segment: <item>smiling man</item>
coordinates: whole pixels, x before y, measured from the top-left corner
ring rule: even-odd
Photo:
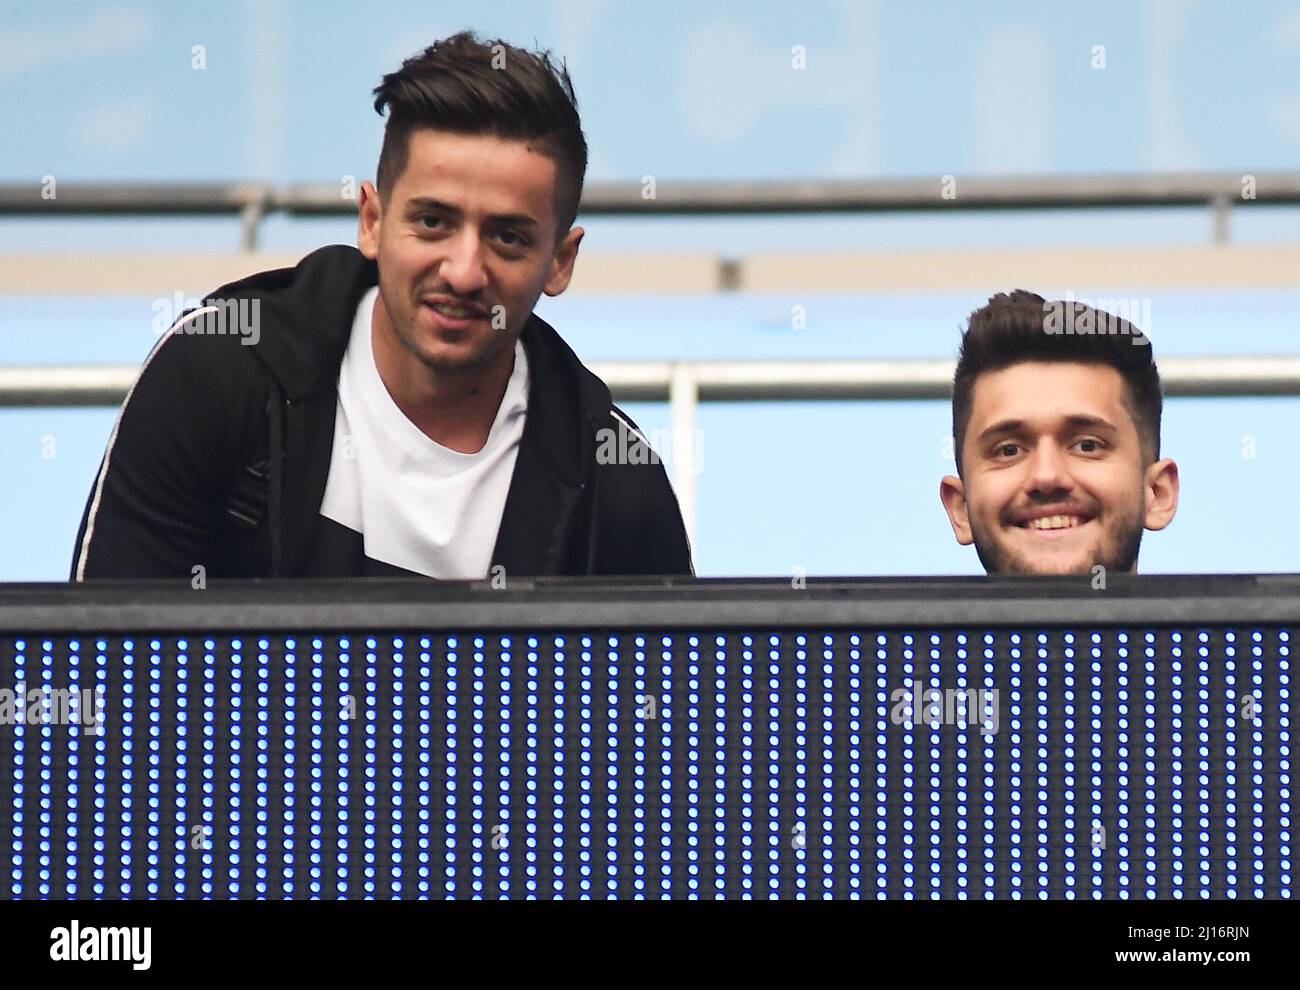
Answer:
[[[1176,513],[1179,490],[1178,465],[1160,457],[1161,388],[1150,342],[1133,324],[1075,301],[1049,301],[1019,289],[996,297],[971,315],[963,340],[953,387],[953,433],[957,475],[943,478],[939,494],[959,544],[974,544],[981,563],[989,574],[1063,575],[1092,573],[1097,565],[1114,572],[1135,572],[1143,529],[1165,529]]]
[[[73,564],[73,580],[102,577],[198,577],[419,575],[457,579],[559,574],[691,574],[690,554],[679,510],[664,470],[632,423],[611,402],[609,390],[532,310],[541,295],[559,296],[569,284],[584,231],[574,226],[588,153],[568,73],[548,55],[460,34],[436,43],[381,80],[374,109],[388,115],[377,175],[360,189],[358,246],[323,247],[291,269],[261,273],[218,290],[173,325],[154,348],[121,411],[83,517]],[[597,457],[612,436],[628,457]]]

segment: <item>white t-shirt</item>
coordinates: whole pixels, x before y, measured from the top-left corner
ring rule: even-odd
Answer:
[[[524,346],[516,341],[514,367],[484,448],[471,454],[454,451],[431,440],[396,405],[379,375],[372,348],[372,319],[378,286],[368,291],[359,304],[339,377],[334,446],[320,515],[362,536],[365,558],[409,571],[442,579],[480,579],[487,576],[526,420],[529,374]]]

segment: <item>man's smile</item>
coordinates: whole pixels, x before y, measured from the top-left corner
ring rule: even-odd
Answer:
[[[1075,537],[1095,521],[1095,516],[1077,509],[1057,510],[1035,510],[1021,515],[1013,524],[1017,528],[1024,531],[1029,539],[1035,542],[1061,540]]]
[[[487,318],[489,312],[479,305],[445,296],[432,296],[421,299],[421,308],[431,314],[436,325],[441,329],[447,331],[464,331],[472,329],[476,324]]]

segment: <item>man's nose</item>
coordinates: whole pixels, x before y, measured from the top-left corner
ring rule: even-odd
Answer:
[[[1071,491],[1074,486],[1067,459],[1055,443],[1044,442],[1037,444],[1028,461],[1028,474],[1026,478],[1026,488],[1032,493],[1047,495]]]
[[[466,227],[461,230],[456,237],[447,241],[448,253],[439,266],[439,276],[457,296],[471,296],[483,290],[488,284],[487,270],[484,262],[482,240],[476,231]]]

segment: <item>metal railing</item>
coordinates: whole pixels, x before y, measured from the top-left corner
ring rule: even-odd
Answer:
[[[813,213],[1073,209],[1203,206],[1211,210],[1213,243],[1226,244],[1231,209],[1247,205],[1300,205],[1300,172],[1264,172],[1256,173],[1194,173],[970,177],[955,175],[900,179],[725,182],[697,182],[647,178],[642,183],[589,183],[583,192],[581,214],[635,216]],[[337,183],[305,183],[276,186],[265,183],[65,183],[37,182],[0,184],[0,216],[137,215],[226,215],[240,218],[243,250],[256,250],[261,220],[272,213],[296,216],[348,216],[356,214],[358,178],[346,175]]]
[[[668,402],[670,409],[672,450],[659,451],[665,456],[690,538],[695,538],[697,517],[698,407],[701,402],[733,401],[884,400],[941,400],[949,398],[955,363],[947,360],[842,361],[654,362],[593,363],[590,369],[609,385],[616,402]],[[1166,358],[1159,362],[1166,396],[1300,396],[1300,356]],[[115,406],[121,403],[139,372],[135,365],[0,367],[0,407]]]

